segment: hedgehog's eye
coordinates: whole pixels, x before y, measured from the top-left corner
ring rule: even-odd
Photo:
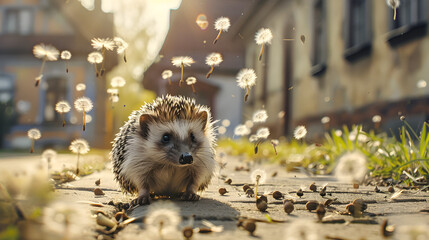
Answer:
[[[190,138],[193,143],[196,143],[197,141],[195,135],[192,133],[190,133]]]
[[[165,144],[170,142],[171,138],[171,134],[165,133],[162,137],[161,142]]]

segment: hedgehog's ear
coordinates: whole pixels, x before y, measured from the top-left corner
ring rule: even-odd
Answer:
[[[209,120],[208,117],[208,112],[204,110],[204,111],[201,112],[199,118],[201,120],[202,124],[202,130],[205,131],[207,127],[208,121]]]
[[[149,130],[149,123],[153,120],[153,116],[149,114],[145,113],[147,114],[142,114],[139,119],[139,122],[141,130],[141,135],[146,139],[148,138]]]

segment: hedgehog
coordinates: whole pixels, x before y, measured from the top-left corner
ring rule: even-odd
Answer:
[[[215,158],[215,152],[216,138],[209,108],[205,106],[196,104],[194,99],[177,96],[166,95],[155,99],[152,103],[147,103],[138,110],[131,113],[128,120],[120,129],[112,143],[113,147],[110,156],[113,163],[113,170],[116,180],[123,191],[139,196],[131,202],[131,206],[150,204],[151,196],[178,196],[181,200],[194,201],[199,200],[198,192],[205,190],[215,172],[216,165]]]

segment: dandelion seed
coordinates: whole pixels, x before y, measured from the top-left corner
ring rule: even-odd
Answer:
[[[97,64],[102,63],[104,58],[102,54],[98,52],[93,52],[89,53],[87,60],[89,63],[94,64],[95,71],[96,75],[97,78],[99,74],[99,73],[97,69]]]
[[[374,123],[375,127],[375,129],[377,129],[381,126],[380,125],[382,118],[380,115],[374,115],[372,118],[372,122]]]
[[[244,99],[246,103],[247,100],[249,95],[250,89],[250,88],[256,84],[256,78],[257,78],[254,70],[246,68],[241,70],[240,71],[237,75],[237,82],[239,87],[243,89],[246,89],[246,93]]]
[[[294,131],[294,135],[295,139],[299,140],[300,139],[304,138],[306,136],[307,132],[306,128],[304,127],[306,126],[299,126],[297,127],[296,127]]]
[[[92,102],[89,98],[85,97],[82,97],[75,100],[74,105],[76,110],[83,113],[83,131],[87,130],[86,129],[86,112],[87,112],[91,111],[93,107],[93,103]]]
[[[167,235],[176,232],[177,228],[181,221],[181,218],[179,214],[179,209],[173,203],[169,202],[157,202],[149,206],[148,212],[145,219],[145,223],[148,227],[148,231],[158,233],[158,237],[162,239]]]
[[[100,71],[100,76],[103,76],[105,71],[104,65],[105,61],[105,51],[107,50],[111,51],[113,50],[115,46],[115,42],[112,39],[108,38],[94,38],[91,40],[93,48],[97,50],[101,50],[102,58],[103,56],[101,63],[102,65]]]
[[[338,163],[335,170],[335,176],[339,179],[353,183],[361,183],[367,173],[367,169],[366,165],[367,161],[365,156],[360,152],[356,151],[354,152],[348,152],[344,154],[338,159]]]
[[[207,19],[206,15],[202,14],[200,14],[197,16],[196,23],[201,29],[202,30],[208,29],[207,28],[209,24],[207,20]]]
[[[253,143],[257,142],[259,139],[259,138],[255,133],[253,136],[252,134],[249,138],[249,141]]]
[[[52,165],[56,159],[57,155],[57,152],[55,150],[51,149],[46,149],[42,154],[42,161],[47,167],[49,173],[52,166]]]
[[[251,131],[250,130],[246,125],[238,125],[234,130],[234,135],[239,136],[245,136],[249,135]]]
[[[282,119],[283,117],[284,119],[285,113],[286,115],[285,111],[281,111],[277,114],[278,118]]]
[[[255,169],[251,174],[251,180],[255,185],[255,196],[257,200],[258,198],[257,199],[258,188],[259,184],[261,184],[265,183],[267,176],[266,172],[264,170],[260,169]]]
[[[329,124],[330,120],[330,117],[329,116],[325,116],[321,118],[321,123],[324,124]]]
[[[214,45],[217,42],[220,36],[222,31],[223,31],[227,32],[230,26],[230,22],[229,18],[225,17],[221,17],[216,20],[214,25],[216,30],[220,31],[219,32],[216,38],[213,43]]]
[[[271,44],[271,41],[273,37],[271,30],[267,28],[261,28],[256,34],[255,36],[255,40],[258,45],[262,45],[259,57],[259,61],[261,61],[264,50],[265,44]]]
[[[62,114],[62,124],[64,128],[65,124],[65,113],[69,112],[71,109],[71,108],[68,102],[64,101],[59,101],[56,105],[55,109],[57,112]]]
[[[266,121],[268,117],[266,110],[260,110],[256,111],[253,115],[253,119],[252,117],[254,123],[262,123]]]
[[[196,93],[194,85],[197,81],[195,77],[189,77],[185,80],[187,85],[191,85],[193,93]]]
[[[270,134],[270,132],[268,128],[261,128],[257,130],[256,135],[257,135],[259,139],[266,139]]]
[[[226,127],[222,126],[221,125],[218,129],[218,133],[222,135],[226,133],[227,131]]]
[[[222,120],[221,124],[223,125],[221,126],[228,127],[229,127],[231,123],[229,119],[224,119],[225,120]]]
[[[219,66],[219,64],[223,61],[222,57],[220,53],[210,53],[206,58],[206,64],[210,66],[211,66],[211,68],[209,72],[207,73],[206,78],[209,78],[213,71],[215,66]]]
[[[110,83],[112,87],[116,88],[125,86],[126,82],[126,81],[123,77],[117,76],[112,78]]]
[[[35,140],[37,140],[41,138],[41,134],[40,130],[36,128],[34,128],[30,129],[27,133],[28,137],[32,140],[32,143],[30,153],[33,153],[34,152],[34,148]]]
[[[424,80],[419,80],[417,83],[417,88],[422,89],[420,88],[425,88],[427,86],[427,82]]]
[[[168,79],[169,85],[171,85],[172,81],[171,83],[171,79],[172,75],[173,75],[171,70],[164,70],[162,73],[162,78],[164,79]]]
[[[270,141],[273,146],[275,153],[277,156],[277,152],[276,148],[278,145],[279,144],[279,140],[275,139],[273,139]]]
[[[181,56],[177,57],[173,57],[171,60],[172,64],[177,67],[180,67],[181,69],[181,78],[179,82],[179,85],[180,87],[183,81],[183,73],[184,67],[187,67],[194,63],[194,61],[191,57],[187,56]]]
[[[79,165],[80,155],[83,155],[89,152],[90,150],[90,148],[88,142],[84,139],[76,139],[72,141],[69,147],[69,150],[76,154],[77,154],[77,160],[76,171],[76,175],[80,174],[79,173]]]
[[[339,137],[343,136],[342,135],[342,131],[338,129],[336,130],[335,131],[335,135]]]
[[[394,11],[393,21],[394,20],[396,20],[396,16],[397,8],[398,8],[400,4],[400,0],[386,0],[387,5],[393,9]]]
[[[76,91],[84,91],[86,89],[86,85],[84,83],[80,83],[76,85]]]
[[[66,60],[66,71],[68,74],[69,69],[68,71],[68,60],[70,60],[72,55],[71,55],[70,51],[66,50],[65,50],[61,52],[61,56],[60,54],[61,59]]]
[[[59,52],[54,46],[50,45],[46,45],[42,43],[41,44],[35,45],[33,48],[33,53],[35,57],[43,60],[42,63],[39,73],[38,77],[35,78],[35,86],[37,87],[40,83],[41,80],[43,76],[43,72],[44,66],[46,61],[56,61],[58,60]]]
[[[117,48],[117,54],[124,54],[124,62],[127,62],[126,54],[126,50],[128,47],[129,46],[128,43],[121,38],[120,37],[116,37],[112,40],[114,41]]]

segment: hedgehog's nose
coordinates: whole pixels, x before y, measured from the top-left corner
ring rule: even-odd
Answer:
[[[179,159],[179,163],[182,164],[189,164],[193,163],[193,158],[191,154],[187,152],[183,153],[182,153]]]

